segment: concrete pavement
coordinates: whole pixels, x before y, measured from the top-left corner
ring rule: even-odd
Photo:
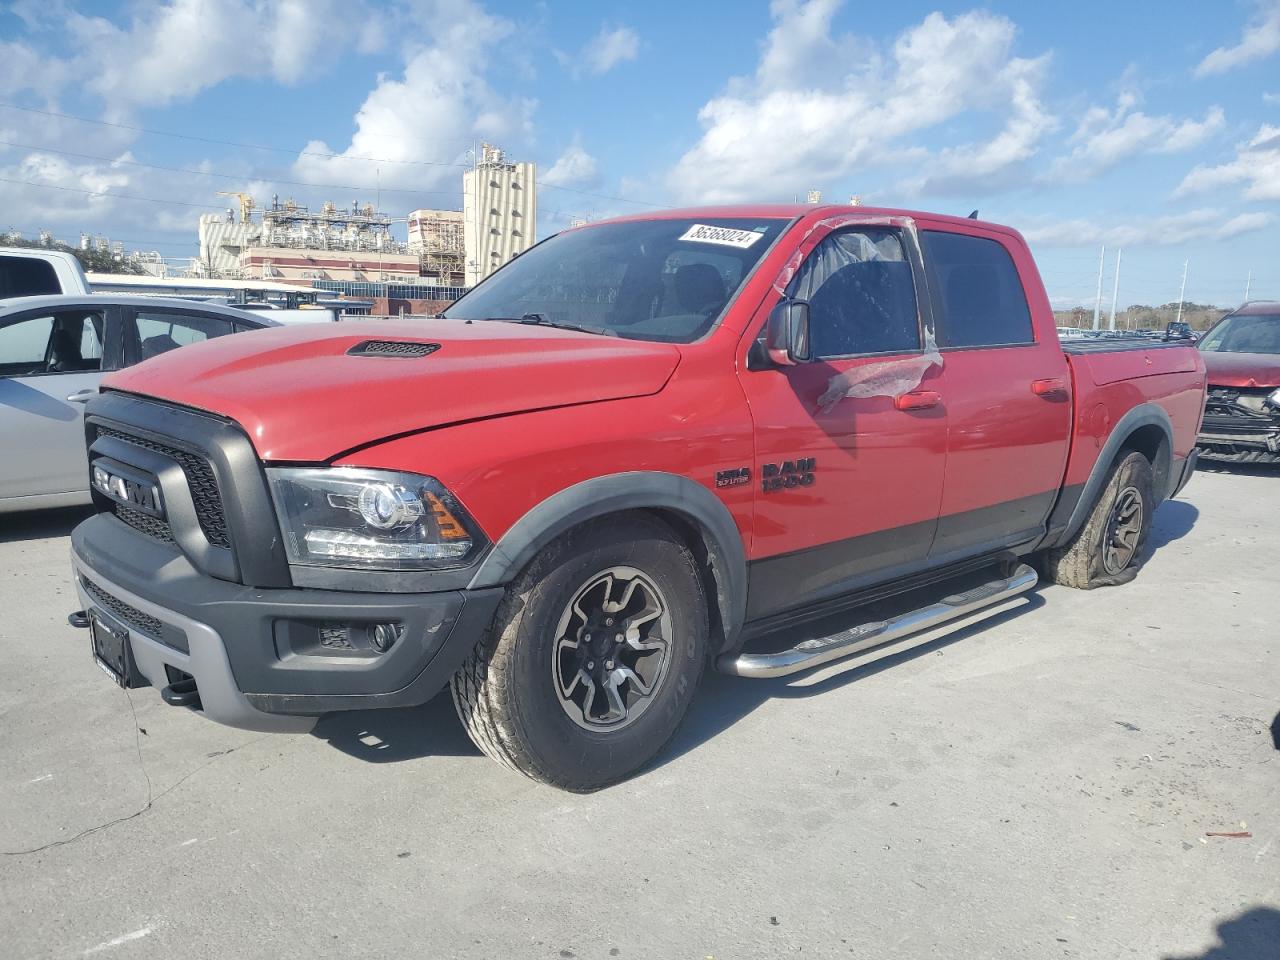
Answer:
[[[1158,510],[1152,557],[1132,585],[1083,593],[1051,585],[992,622],[919,647],[795,683],[709,677],[682,732],[658,766],[630,782],[588,797],[557,793],[514,775],[478,755],[442,697],[418,709],[327,718],[311,736],[256,735],[223,728],[161,702],[153,690],[119,691],[90,663],[87,635],[64,622],[74,603],[66,550],[74,513],[0,519],[0,955],[15,958],[305,957],[728,958],[794,956],[1009,958],[1280,957],[1280,759],[1268,728],[1279,710],[1280,472],[1199,474],[1181,499]]]

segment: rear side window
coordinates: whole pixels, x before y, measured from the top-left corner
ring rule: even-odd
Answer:
[[[11,256],[0,256],[0,299],[15,297],[54,294],[63,293],[52,264],[38,258]]]
[[[941,309],[938,340],[941,347],[968,347],[1030,344],[1034,342],[1030,313],[1021,282],[1011,257],[1003,245],[990,239],[936,231],[921,231],[921,242],[926,262],[936,283]]]

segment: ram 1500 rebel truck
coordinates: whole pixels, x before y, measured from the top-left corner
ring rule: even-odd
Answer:
[[[1256,301],[1243,305],[1215,324],[1199,343],[1207,369],[1208,397],[1199,439],[1199,449],[1206,458],[1231,462],[1280,463],[1280,302]]]
[[[1039,568],[1055,581],[1082,588],[1131,578],[1155,509],[1190,476],[1206,381],[1200,353],[1184,344],[1148,340],[1059,343],[1048,300],[1027,246],[1015,230],[975,220],[889,209],[806,206],[712,207],[627,217],[560,232],[503,266],[435,320],[279,329],[197,345],[116,374],[89,407],[86,427],[97,512],[73,531],[74,575],[98,664],[124,686],[153,685],[167,701],[247,729],[303,730],[328,711],[421,704],[448,685],[461,720],[483,753],[535,779],[580,792],[618,781],[650,762],[677,729],[707,663],[736,676],[779,677],[936,627],[1032,588]],[[776,650],[784,626],[909,591],[925,598],[898,614]]]

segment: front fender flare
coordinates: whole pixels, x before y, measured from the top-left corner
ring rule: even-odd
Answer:
[[[723,502],[703,486],[684,476],[656,471],[634,471],[593,478],[568,487],[530,509],[493,546],[468,586],[474,590],[507,584],[548,544],[575,526],[606,515],[634,509],[665,510],[675,512],[693,524],[703,536],[717,590],[715,598],[723,631],[722,646],[730,645],[738,635],[745,617],[747,580],[746,552],[736,524]]]

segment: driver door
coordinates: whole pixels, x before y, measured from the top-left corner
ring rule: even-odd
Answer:
[[[756,490],[747,615],[749,621],[815,603],[924,567],[937,527],[947,447],[947,414],[934,367],[912,391],[911,403],[847,387],[888,370],[919,368],[923,362],[929,303],[920,263],[909,234],[898,227],[862,226],[829,232],[814,245],[786,288],[786,297],[809,302],[811,360],[788,366],[758,365],[739,374],[753,417],[757,454],[751,478]],[[761,329],[773,304],[766,301],[756,319]]]
[[[32,310],[0,319],[0,451],[0,499],[71,494],[88,491],[88,467],[83,422],[84,403],[96,392],[104,371],[116,368],[119,359],[118,326],[107,307],[89,306],[78,308]]]

